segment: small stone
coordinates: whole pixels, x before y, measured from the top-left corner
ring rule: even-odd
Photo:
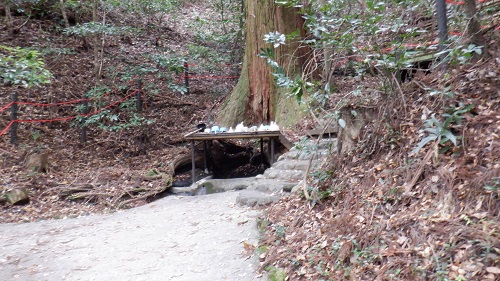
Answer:
[[[380,171],[381,171],[385,169],[385,165],[384,164],[380,164],[376,166],[375,165],[375,170]]]
[[[6,192],[5,196],[6,196],[8,202],[14,205],[20,205],[29,203],[29,198],[27,190],[24,188],[17,188]]]
[[[500,274],[500,268],[496,267],[487,267],[486,270],[488,273],[495,274]]]

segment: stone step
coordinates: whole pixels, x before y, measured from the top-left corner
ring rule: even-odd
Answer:
[[[186,187],[173,187],[171,191],[174,193],[179,194],[199,195],[208,194],[222,192],[233,190],[242,190],[247,188],[253,184],[255,178],[243,178],[221,179],[213,179],[209,177],[198,181],[190,186]]]
[[[309,160],[305,160],[287,159],[283,159],[280,161],[275,163],[272,167],[279,170],[297,170],[306,171],[308,166],[310,162]],[[311,162],[311,169],[313,169],[318,165],[319,161],[316,160]]]
[[[271,179],[275,179],[283,181],[292,182],[297,182],[303,179],[305,171],[299,170],[286,170],[276,169],[272,167],[264,171],[263,178]]]
[[[254,190],[243,190],[239,192],[239,194],[236,199],[236,203],[240,205],[252,207],[264,206],[277,201],[283,196],[275,195],[271,195]]]
[[[295,182],[282,181],[274,179],[269,179],[265,178],[261,175],[256,176],[254,182],[249,186],[248,186],[247,190],[253,190],[258,191],[269,194],[278,194],[284,192],[290,192],[296,184]]]
[[[313,158],[313,160],[317,160],[322,158],[329,154],[329,151],[324,149],[319,149],[321,150],[308,150],[310,151],[302,150],[292,150],[282,155],[278,158],[278,161],[285,160],[294,160],[292,159],[299,160],[309,160],[313,154],[314,153],[315,154]]]
[[[316,150],[321,149],[330,150],[336,147],[337,143],[337,139],[335,138],[332,138],[328,139],[321,139],[318,143],[317,140],[310,140],[297,142],[289,151],[300,150]]]
[[[188,187],[173,187],[171,191],[176,194],[197,195],[209,194],[213,193],[224,192],[232,190],[252,190],[262,192],[268,194],[279,194],[285,192],[290,192],[297,182],[292,182],[275,179],[270,179],[263,177],[263,174],[256,177],[225,179],[217,179],[205,178]]]
[[[313,159],[317,160],[326,156],[333,152],[335,152],[337,143],[337,139],[321,139],[318,143],[314,140],[310,140],[303,142],[299,142],[286,153],[280,156],[278,161],[286,159],[309,160],[314,153],[315,155]]]

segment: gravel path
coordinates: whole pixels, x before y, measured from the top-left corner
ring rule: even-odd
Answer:
[[[234,205],[238,192],[230,192],[190,197],[170,196],[141,207],[107,215],[94,215],[72,219],[45,221],[33,223],[0,225],[0,280],[150,280],[201,281],[236,280],[241,281],[265,279],[256,275],[256,256],[250,257],[245,252],[243,241],[256,245],[258,238],[256,221],[259,211]]]

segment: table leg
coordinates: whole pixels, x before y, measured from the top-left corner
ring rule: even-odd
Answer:
[[[207,173],[208,173],[207,160],[207,141],[203,141],[203,151],[204,157],[203,155],[204,159],[204,172]]]
[[[274,138],[272,138],[270,139],[271,145],[270,144],[271,148],[271,159],[270,164],[272,165],[274,162],[274,149],[275,143]]]
[[[260,151],[262,158],[261,156],[262,161],[262,165],[265,161],[265,154],[263,150],[264,145],[263,144],[264,140],[262,137],[260,140]]]
[[[194,184],[196,181],[195,168],[196,170],[195,163],[195,145],[194,141],[191,141],[192,158],[192,183]]]

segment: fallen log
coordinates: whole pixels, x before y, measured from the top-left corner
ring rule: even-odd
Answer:
[[[94,187],[92,184],[88,183],[83,183],[85,184],[81,184],[74,186],[67,186],[59,188],[61,189],[58,195],[61,198],[65,198],[72,195],[72,194],[86,192],[90,191],[94,189]]]

